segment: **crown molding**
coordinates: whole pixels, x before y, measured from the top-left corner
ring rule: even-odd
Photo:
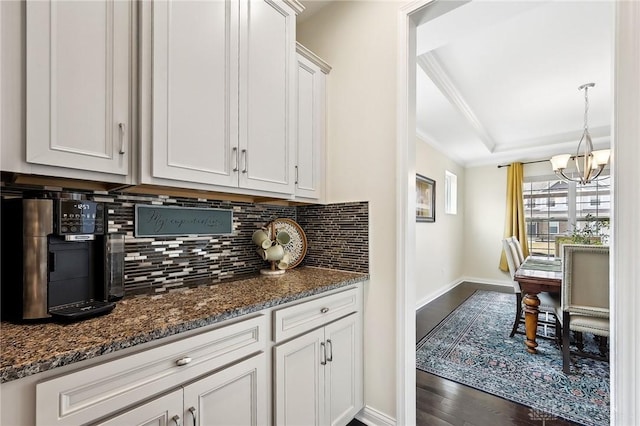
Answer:
[[[314,53],[298,42],[296,42],[296,52],[305,58],[312,62],[319,67],[324,74],[329,74],[332,68],[330,65],[329,65],[322,59]]]
[[[283,0],[283,2],[293,9],[295,11],[296,15],[300,14],[305,8],[299,1],[295,0]]]
[[[462,116],[467,122],[475,133],[490,152],[494,151],[496,144],[492,137],[467,103],[460,92],[446,73],[434,53],[428,52],[417,57],[417,62],[420,67],[436,86],[451,104]]]
[[[499,143],[495,145],[494,153],[519,151],[531,148],[541,149],[543,148],[552,151],[566,151],[575,150],[582,134],[582,129],[574,131],[566,132],[535,138],[506,143]],[[595,150],[595,145],[604,148],[609,147],[611,136],[611,125],[589,128]]]

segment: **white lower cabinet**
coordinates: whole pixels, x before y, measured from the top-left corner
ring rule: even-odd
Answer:
[[[178,414],[182,412],[183,400],[183,394],[182,390],[177,390],[163,396],[155,399],[123,413],[106,421],[97,423],[97,425],[104,426],[119,426],[123,425],[148,426],[168,426],[172,424],[181,424]]]
[[[243,426],[267,424],[267,366],[264,352],[221,371],[184,387],[184,413],[185,425],[198,425]]]
[[[137,425],[135,426],[166,425],[199,425],[242,426],[267,424],[266,395],[266,373],[267,367],[264,352],[183,387],[166,395],[159,397],[98,424],[104,426]]]
[[[166,343],[55,375],[44,373],[26,378],[10,388],[28,400],[16,409],[8,424],[59,426],[84,425],[191,425],[195,426],[300,425],[347,425],[363,406],[362,283],[353,287],[267,309],[201,332],[190,333],[184,338],[168,338]],[[2,411],[11,408],[3,397]]]
[[[362,315],[360,310],[349,315],[274,347],[275,421],[276,425],[347,425],[363,406],[362,377]]]
[[[267,423],[266,400],[268,385],[265,380],[267,367],[264,353],[267,347],[266,315],[254,317],[108,362],[39,382],[36,386],[36,425],[66,425],[93,424],[106,419],[108,424],[118,424],[112,416],[126,416],[119,424],[153,424],[165,417],[170,420],[177,416],[182,419],[195,415],[200,424],[243,425]],[[182,398],[179,406],[156,405],[154,401],[171,391],[183,389],[185,394],[183,411]],[[242,410],[242,415],[237,414],[235,410]],[[227,407],[225,412],[219,407]],[[194,414],[188,408],[194,408]]]

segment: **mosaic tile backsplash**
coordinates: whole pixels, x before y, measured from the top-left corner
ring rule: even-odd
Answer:
[[[144,197],[119,194],[113,197],[95,196],[94,200],[107,202],[109,232],[125,232],[125,291],[140,290],[163,291],[186,285],[206,284],[256,272],[267,265],[256,253],[256,248],[250,239],[254,231],[273,219],[281,217],[296,219],[296,207],[288,207],[232,202],[161,197]],[[138,238],[134,237],[134,215],[135,205],[141,203],[163,205],[177,205],[187,207],[207,207],[233,210],[233,233],[229,235],[221,235],[190,237],[150,237]]]
[[[368,202],[353,202],[327,205],[317,205],[301,206],[297,208],[297,221],[305,232],[308,243],[308,250],[303,265],[322,267],[365,273],[369,273],[368,262],[369,257],[368,236]]]
[[[322,267],[368,273],[368,202],[302,206],[284,206],[149,195],[134,195],[123,193],[111,193],[107,195],[97,194],[87,194],[87,198],[107,203],[109,232],[125,233],[125,293],[161,292],[189,285],[209,284],[249,274],[254,274],[269,265],[256,254],[256,248],[250,239],[255,230],[276,218],[289,218],[297,221],[307,235],[308,251],[302,265]],[[134,237],[134,218],[135,204],[170,205],[188,207],[207,207],[233,210],[233,233],[229,235],[186,237]],[[20,189],[4,186],[3,194],[19,195]]]

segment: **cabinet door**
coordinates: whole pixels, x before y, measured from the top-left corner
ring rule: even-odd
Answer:
[[[274,374],[275,392],[275,424],[280,425],[321,425],[325,423],[324,406],[324,363],[326,363],[324,348],[324,330],[320,329],[308,333],[274,348],[275,370]]]
[[[26,68],[27,114],[26,162],[124,175],[128,175],[130,144],[129,140],[131,92],[132,5],[131,1],[99,0],[79,2],[69,1],[29,1],[26,6],[27,20]]]
[[[321,197],[321,187],[324,174],[322,170],[325,126],[324,118],[325,114],[324,109],[325,83],[326,77],[319,67],[299,54],[298,56],[297,83],[297,155],[295,176],[296,186],[295,190],[296,196],[317,199]]]
[[[237,145],[237,91],[238,81],[237,54],[238,0],[214,1],[186,1],[160,0],[154,2],[152,8],[153,29],[152,64],[152,175],[156,177],[219,185],[238,186],[237,162],[238,158]]]
[[[363,406],[362,373],[362,335],[360,313],[355,313],[345,318],[325,326],[325,339],[327,348],[326,381],[325,395],[328,424],[335,426],[348,424]]]
[[[267,369],[265,353],[261,353],[249,359],[226,368],[214,374],[189,385],[184,388],[184,412],[185,424],[207,426],[211,425],[230,426],[268,425],[266,401],[266,394],[269,390],[266,379]]]
[[[106,421],[97,423],[96,425],[103,426],[120,426],[124,425],[147,426],[166,426],[182,424],[181,414],[183,405],[183,393],[181,388],[164,396],[154,399],[149,402],[123,413]]]
[[[245,188],[293,194],[294,190],[294,173],[293,140],[295,133],[295,84],[295,13],[282,0],[247,0],[241,2],[240,13],[239,107],[240,113],[239,139],[240,157],[240,186]]]

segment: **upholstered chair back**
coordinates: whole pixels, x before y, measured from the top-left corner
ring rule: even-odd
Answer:
[[[506,238],[502,240],[503,248],[505,254],[515,293],[521,293],[520,287],[517,281],[514,280],[515,275],[516,271],[520,265],[516,262],[513,251],[512,246],[509,239]]]
[[[563,245],[563,275],[562,310],[571,313],[609,318],[609,247],[594,245],[571,245]]]
[[[521,264],[525,261],[524,256],[521,244],[517,238],[518,237],[513,236],[511,237],[510,238],[511,242],[514,246],[515,247],[517,252],[517,256],[519,260],[520,265]]]
[[[517,269],[515,265],[513,256],[509,242],[509,239],[504,239],[502,240],[503,250],[504,250],[508,266],[511,277],[513,280],[515,273],[516,269]]]

